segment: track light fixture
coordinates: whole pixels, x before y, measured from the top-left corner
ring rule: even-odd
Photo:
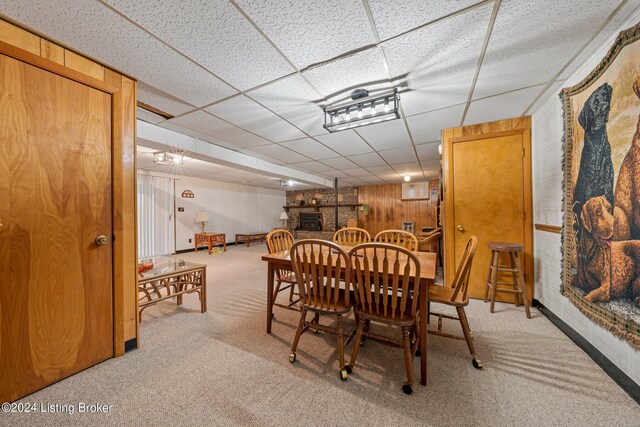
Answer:
[[[365,89],[357,89],[351,94],[352,102],[325,107],[324,112],[324,128],[331,132],[339,131],[400,118],[399,107],[400,98],[395,88],[392,92],[371,96]]]

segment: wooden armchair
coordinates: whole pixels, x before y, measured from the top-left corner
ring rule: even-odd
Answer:
[[[280,270],[276,270],[276,287],[273,296],[273,306],[277,306],[283,308],[297,311],[297,308],[291,307],[299,301],[293,301],[294,293],[294,288],[296,284],[295,274],[290,271]],[[272,231],[268,234],[266,239],[268,251],[271,254],[281,252],[286,250],[290,250],[294,242],[294,237],[289,231],[282,229],[277,229]],[[289,300],[288,304],[277,303],[276,299],[279,293],[288,289],[289,289]],[[282,283],[286,284],[283,288]]]
[[[482,369],[483,365],[482,362],[476,354],[473,338],[464,309],[469,304],[469,299],[467,294],[470,272],[477,245],[478,240],[476,236],[472,236],[468,241],[457,269],[451,286],[429,286],[429,316],[436,316],[438,319],[438,325],[437,330],[429,330],[428,333],[455,339],[466,340],[472,359],[473,366],[478,369]],[[462,337],[442,332],[442,318],[458,320],[460,322],[464,336]],[[458,315],[457,317],[431,311],[431,304],[443,304],[455,307]]]
[[[416,256],[406,249],[395,245],[380,243],[370,243],[357,246],[348,253],[353,264],[352,278],[356,300],[356,310],[358,325],[349,367],[353,369],[363,336],[385,344],[403,348],[404,352],[407,377],[407,381],[402,388],[406,394],[412,394],[413,376],[413,357],[418,346],[418,340],[411,348],[410,332],[417,331],[417,307],[419,295],[419,286],[412,286],[420,282],[420,264]],[[369,332],[366,326],[369,321],[400,327],[402,339],[398,340]],[[411,284],[411,272],[415,272],[415,281]]]
[[[351,269],[348,255],[339,246],[334,243],[322,240],[307,239],[296,242],[291,249],[291,260],[294,268],[300,295],[300,318],[292,346],[289,361],[294,364],[296,357],[296,352],[300,337],[309,327],[338,336],[339,373],[342,380],[347,380],[348,372],[344,359],[344,348],[352,337],[352,333],[345,342],[343,323],[343,316],[351,311],[352,305],[350,298],[350,281]],[[325,326],[319,323],[320,314],[337,316],[337,328]],[[306,321],[308,311],[314,312],[316,317],[311,321]],[[341,276],[345,284],[345,289],[340,289]]]
[[[386,243],[402,247],[410,251],[418,251],[418,240],[415,235],[409,232],[401,230],[395,230],[391,229],[389,230],[383,230],[375,235],[374,242]]]
[[[359,244],[371,242],[371,237],[369,233],[365,230],[360,228],[352,227],[348,227],[340,230],[336,231],[333,237],[333,242],[341,246],[355,246]]]

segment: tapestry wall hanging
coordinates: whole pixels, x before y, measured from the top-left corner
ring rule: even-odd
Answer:
[[[563,193],[564,198],[562,293],[578,307],[583,314],[636,347],[640,346],[640,69],[640,24],[621,33],[606,56],[582,82],[561,92],[564,112],[564,170]]]

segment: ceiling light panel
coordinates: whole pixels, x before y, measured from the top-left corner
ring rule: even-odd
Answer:
[[[270,144],[271,142],[261,137],[248,132],[203,111],[199,110],[173,119],[168,122],[174,123],[187,128],[192,129],[217,139],[219,139],[244,148],[251,148],[257,146]]]
[[[31,0],[27,2],[4,2],[2,13],[52,37],[163,91],[197,106],[202,106],[231,95],[237,91],[179,54],[138,27],[97,1],[71,0],[50,1],[46,0]]]
[[[299,69],[315,63],[329,59],[352,50],[375,42],[361,0],[335,0],[313,1],[285,0],[235,0],[238,4],[257,25]]]
[[[381,41],[391,37],[450,14],[478,2],[478,0],[432,0],[428,1],[420,0],[404,0],[400,2],[396,0],[370,0],[368,1]]]
[[[315,137],[321,142],[335,151],[342,155],[348,156],[356,154],[372,153],[371,147],[357,134],[352,130],[345,130],[347,131],[331,133]]]
[[[515,0],[502,0],[491,37],[478,78],[473,99],[481,98],[549,81],[567,62],[607,18],[621,1],[615,0],[575,0],[571,1],[541,0],[530,2]]]
[[[305,134],[275,114],[244,95],[240,95],[206,108],[205,110],[217,116],[242,128],[257,134],[274,142],[280,142],[305,137]]]
[[[460,103],[466,102],[472,84],[491,14],[492,3],[435,23],[424,28],[389,41],[382,44],[392,76],[396,77],[408,73],[407,80],[410,92],[402,92],[401,99],[404,113],[410,115]]]
[[[465,105],[460,105],[407,117],[407,123],[411,132],[415,144],[420,144],[441,140],[441,130],[460,126],[462,121],[462,117],[464,113]],[[516,115],[521,112],[515,112]]]
[[[393,121],[384,122],[369,126],[358,128],[355,131],[365,139],[376,151],[385,150],[395,148],[412,146],[410,138],[403,120],[391,120]]]
[[[388,79],[382,56],[377,48],[372,48],[365,51],[357,53],[341,59],[308,70],[303,73],[318,90],[326,97],[343,91],[346,89],[358,87],[367,87],[368,83]],[[391,84],[386,85],[391,88]]]
[[[250,88],[295,71],[278,52],[229,1],[200,1],[178,2],[174,0],[104,0],[166,42],[234,86],[242,90]]]
[[[506,119],[522,114],[525,110],[541,92],[545,86],[543,85],[508,93],[471,102],[469,109],[465,118],[464,125],[474,124]]]
[[[338,154],[312,138],[305,138],[286,142],[279,144],[281,145],[306,156],[312,159],[320,160],[334,157]]]
[[[137,86],[137,92],[138,100],[148,105],[175,116],[181,115],[196,108],[176,98],[153,87],[139,80]]]

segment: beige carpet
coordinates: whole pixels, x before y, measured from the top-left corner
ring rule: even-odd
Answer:
[[[223,256],[208,256],[206,251],[179,256],[184,259],[208,264],[209,312],[200,315],[196,295],[187,296],[182,308],[169,301],[145,311],[141,328],[141,348],[117,359],[112,359],[24,398],[21,402],[76,405],[80,402],[113,405],[107,414],[0,414],[0,425],[274,425],[427,425],[442,426],[533,425],[618,426],[640,425],[640,408],[597,365],[535,309],[533,320],[527,320],[521,307],[500,304],[492,316],[483,302],[473,301],[467,311],[484,370],[473,369],[465,342],[430,336],[428,344],[428,387],[416,385],[410,397],[400,391],[405,377],[402,351],[369,341],[362,347],[355,370],[346,383],[339,380],[334,335],[305,333],[300,342],[297,363],[290,365],[288,355],[298,313],[277,309],[272,335],[265,334],[266,264],[259,260],[266,247],[261,244],[248,248],[231,246]],[[459,325],[449,322],[446,328],[457,333]],[[419,359],[415,359],[414,373],[419,379]],[[352,318],[346,326],[354,327]]]

